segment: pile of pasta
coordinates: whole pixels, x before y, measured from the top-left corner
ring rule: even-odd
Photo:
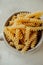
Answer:
[[[23,52],[27,52],[25,51],[32,49],[36,46],[37,42],[37,39],[38,31],[42,31],[43,29],[43,20],[40,19],[41,16],[43,16],[43,12],[36,12],[32,13],[22,12],[23,13],[19,13],[16,15],[12,16],[11,20],[9,21],[9,25],[5,26],[4,29],[4,33],[8,42],[9,42],[9,46],[10,45],[23,53]]]

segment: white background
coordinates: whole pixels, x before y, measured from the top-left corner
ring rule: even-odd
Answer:
[[[0,0],[0,35],[3,29],[3,26],[8,17],[15,12],[20,11],[27,11],[31,12],[38,11],[43,11],[43,0]],[[43,65],[43,43],[42,45],[38,51],[37,51],[33,54],[29,54],[22,56],[24,55],[19,56],[19,54],[16,54],[16,51],[14,54],[8,50],[5,44],[5,43],[0,41],[0,65]]]

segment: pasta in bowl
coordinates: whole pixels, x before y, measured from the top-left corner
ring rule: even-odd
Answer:
[[[43,25],[43,20],[40,19],[40,18],[43,14],[43,12],[37,12],[33,13],[25,12],[19,12],[17,13],[16,13],[9,18],[6,23],[4,29],[4,34],[5,38],[9,45],[18,50],[22,53],[26,52],[26,51],[34,49],[39,43],[40,40],[42,35],[43,28],[42,23]]]

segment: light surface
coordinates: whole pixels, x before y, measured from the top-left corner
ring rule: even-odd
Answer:
[[[38,11],[43,11],[43,0],[0,0],[0,35],[3,29],[4,24],[10,15],[11,15],[15,12],[20,11],[27,11],[31,12]],[[39,50],[38,50],[34,53],[33,54],[21,55],[23,54],[19,55],[15,53],[14,54],[8,50],[5,44],[5,43],[0,41],[0,65],[43,65],[43,43],[42,45]]]

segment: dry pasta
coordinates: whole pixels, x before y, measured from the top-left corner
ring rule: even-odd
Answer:
[[[14,45],[16,45],[16,49],[18,47],[19,43],[19,34],[20,30],[18,29],[16,29],[15,36],[15,40]]]
[[[41,18],[39,17],[43,15],[43,10],[42,12],[38,11],[33,13],[28,14],[24,17],[29,18],[35,17],[36,18]]]
[[[43,30],[43,26],[39,27],[30,27],[32,31],[38,31],[41,30],[39,31]]]
[[[19,18],[18,21],[18,23],[22,22],[20,23],[25,22],[25,23],[28,22],[38,23],[42,23],[43,25],[43,20],[32,18]]]
[[[21,52],[23,53],[24,51],[25,53],[26,49],[27,51],[30,46],[30,43],[35,39],[36,41],[37,33],[34,33],[31,38],[32,39],[30,39],[25,42],[25,46],[22,50]],[[32,44],[34,47],[36,43],[33,43],[35,44]],[[32,47],[32,46],[31,45],[31,47]]]
[[[37,40],[37,36],[31,43],[31,48],[34,48]]]
[[[43,12],[27,13],[23,13],[25,12],[21,13],[23,12],[20,13],[11,17],[13,18],[9,21],[8,20],[9,24],[6,26],[5,24],[4,31],[5,37],[9,44],[11,46],[22,52],[22,53],[27,51],[28,50],[29,50],[35,47],[38,42],[37,43],[38,37],[37,39],[38,35],[38,31],[43,31],[43,20],[39,19],[43,14]]]

